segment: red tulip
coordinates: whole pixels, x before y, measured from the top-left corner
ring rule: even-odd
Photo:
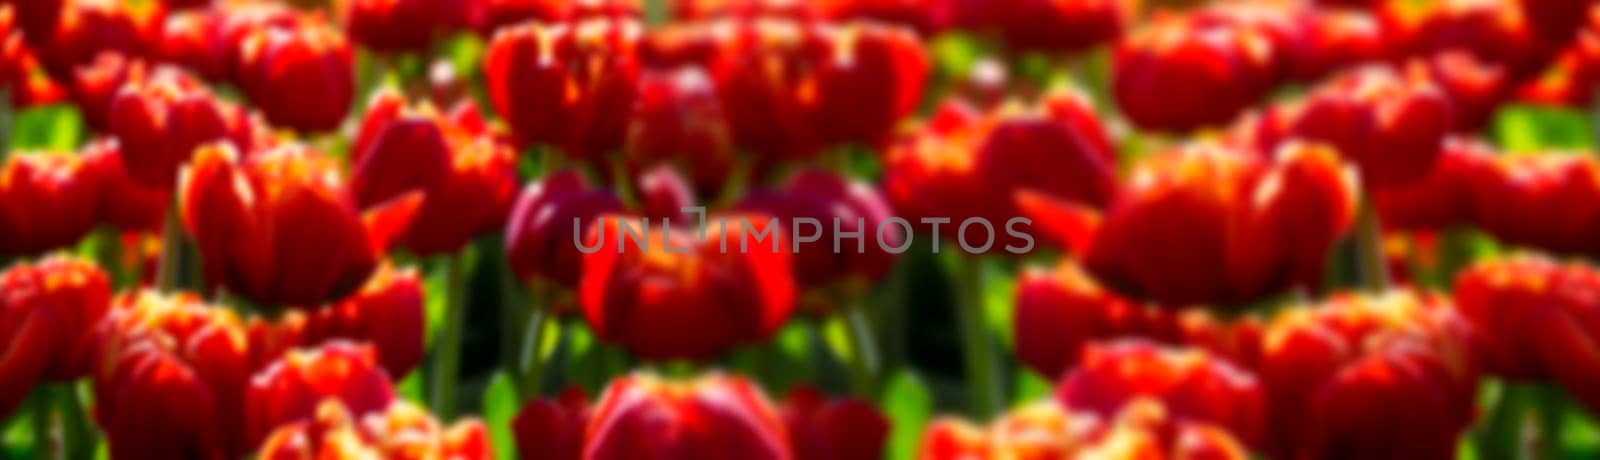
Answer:
[[[1067,1],[1037,0],[1002,0],[983,6],[989,13],[989,25],[995,30],[1008,48],[1019,51],[1037,51],[1071,53],[1080,52],[1100,45],[1112,43],[1121,38],[1126,28],[1138,15],[1138,2],[1127,0],[1089,0]]]
[[[331,131],[339,126],[354,100],[355,84],[353,52],[348,42],[337,32],[323,24],[309,23],[297,27],[261,28],[251,33],[239,43],[237,75],[240,85],[253,104],[259,107],[272,124],[307,132]]]
[[[638,0],[484,0],[479,4],[473,5],[479,24],[478,29],[487,34],[491,34],[502,28],[525,22],[557,23],[597,18],[611,18],[615,19],[630,18],[636,19],[642,15],[643,7]]]
[[[1195,347],[1247,367],[1255,364],[1259,348],[1259,323],[1247,319],[1220,321],[1201,309],[1176,310],[1138,303],[1115,294],[1102,286],[1073,261],[1066,260],[1050,271],[1030,267],[1019,276],[1015,297],[1014,334],[1018,359],[1025,365],[1047,378],[1056,378],[1066,371],[1078,367],[1085,346],[1093,342],[1123,337],[1136,337],[1168,344]]]
[[[1300,109],[1290,129],[1290,136],[1332,144],[1346,158],[1351,160],[1359,168],[1363,184],[1371,189],[1383,189],[1413,183],[1427,174],[1439,153],[1445,134],[1454,127],[1452,103],[1438,87],[1426,79],[1405,79],[1386,68],[1369,67],[1336,77],[1313,91]]]
[[[986,427],[977,427],[963,421],[947,418],[935,420],[925,431],[916,458],[920,460],[997,460],[1020,459],[1093,458],[1198,460],[1202,459],[1235,460],[1250,458],[1250,454],[1236,438],[1219,426],[1172,417],[1158,401],[1139,398],[1110,418],[1076,413],[1050,402],[1030,405],[1006,414]]]
[[[428,107],[412,110],[400,108],[405,104],[398,93],[384,91],[378,95],[364,120],[353,148],[352,162],[356,165],[352,187],[361,206],[372,206],[416,190],[423,192],[424,198],[418,216],[400,239],[403,246],[420,255],[454,252],[478,234],[501,228],[516,188],[516,155],[509,147],[498,143],[486,132],[445,119]]]
[[[264,460],[290,460],[311,458],[333,460],[377,458],[404,460],[446,459],[461,460],[490,460],[494,456],[487,429],[481,420],[473,418],[462,420],[446,427],[425,411],[407,402],[398,401],[379,412],[356,414],[335,399],[318,403],[311,418],[277,427],[263,444],[254,457]]]
[[[1377,61],[1389,55],[1391,44],[1384,36],[1379,22],[1370,13],[1354,10],[1313,10],[1295,15],[1303,31],[1303,47],[1293,59],[1292,77],[1302,81],[1315,81],[1337,70]]]
[[[913,111],[921,101],[924,86],[929,77],[929,59],[916,36],[910,30],[864,22],[836,24],[817,26],[818,56],[814,57],[811,76],[805,80],[811,85],[800,90],[799,101],[809,113],[820,141],[826,144],[852,143],[877,148],[887,142],[898,122]]]
[[[813,388],[797,387],[789,392],[780,409],[789,437],[794,460],[868,460],[881,459],[890,430],[890,421],[869,402],[853,398],[827,400]]]
[[[114,99],[128,82],[142,82],[146,79],[147,67],[144,62],[113,51],[108,51],[97,55],[92,61],[74,68],[69,87],[72,98],[87,126],[93,131],[102,132],[110,130],[110,114]]]
[[[583,268],[584,257],[577,246],[598,216],[622,211],[622,202],[608,190],[590,187],[581,174],[573,170],[555,171],[537,182],[530,183],[521,193],[517,200],[506,231],[506,255],[512,268],[520,280],[539,278],[550,280],[565,288],[577,288]]]
[[[1272,454],[1284,458],[1340,458],[1355,457],[1454,458],[1460,433],[1471,423],[1478,373],[1466,346],[1468,327],[1441,299],[1401,291],[1373,297],[1336,296],[1317,308],[1289,310],[1270,323],[1258,372],[1269,394]]]
[[[338,302],[321,308],[287,312],[273,323],[253,319],[249,325],[252,362],[261,367],[293,348],[310,347],[341,339],[370,343],[377,353],[379,362],[387,373],[398,378],[406,376],[421,360],[423,353],[424,323],[424,293],[422,284],[415,269],[398,270],[386,265],[377,271],[361,290]]]
[[[1588,0],[1518,0],[1514,2],[1534,33],[1538,34],[1546,43],[1565,43],[1572,39],[1574,34],[1583,26],[1586,16],[1595,2]]]
[[[110,453],[118,459],[236,458],[245,452],[240,440],[242,396],[250,371],[246,338],[237,318],[227,309],[205,305],[192,295],[165,297],[149,291],[123,293],[114,302],[111,311],[96,329],[98,357],[94,370],[95,420],[106,435]]]
[[[1448,0],[1429,5],[1420,11],[1411,11],[1399,3],[1385,5],[1378,10],[1392,33],[1401,36],[1409,53],[1423,56],[1452,49],[1466,50],[1481,61],[1503,66],[1514,76],[1525,76],[1542,69],[1552,50],[1541,38],[1514,2],[1498,2],[1474,0]]]
[[[347,33],[351,40],[379,52],[424,52],[437,33],[444,31],[449,19],[450,0],[354,0],[347,3],[344,12]]]
[[[114,0],[67,0],[62,3],[58,18],[47,35],[30,35],[28,41],[39,54],[47,70],[57,81],[70,81],[73,71],[77,66],[90,63],[101,52],[112,51],[128,56],[143,56],[155,35],[156,20],[162,16],[157,8],[138,13],[130,6]]]
[[[558,400],[540,399],[531,401],[519,411],[513,420],[511,428],[515,438],[518,455],[522,458],[539,458],[551,460],[579,460],[585,448],[586,433],[591,415],[587,394],[575,387],[562,393]]]
[[[1483,143],[1464,138],[1452,137],[1447,139],[1444,148],[1429,174],[1420,181],[1405,186],[1375,191],[1372,196],[1382,224],[1388,228],[1418,230],[1441,230],[1449,227],[1473,223],[1476,210],[1472,187],[1477,175],[1482,174],[1489,168],[1496,153]]]
[[[1213,145],[1192,145],[1136,165],[1127,184],[1103,215],[1074,205],[1033,198],[1023,201],[1026,210],[1043,222],[1036,226],[1051,234],[1044,238],[1067,242],[1083,259],[1087,269],[1108,286],[1134,298],[1148,298],[1169,307],[1197,304],[1226,305],[1244,301],[1294,285],[1316,285],[1321,278],[1321,261],[1329,247],[1352,226],[1354,218],[1355,179],[1327,147],[1308,144],[1288,144],[1268,163],[1240,152]]]
[[[678,164],[689,168],[696,190],[707,195],[717,194],[729,178],[735,162],[733,140],[729,125],[708,75],[701,68],[684,66],[670,71],[648,71],[642,74],[639,84],[637,104],[634,108],[626,144],[624,161],[632,176],[639,177],[646,169],[662,163]]]
[[[220,141],[231,142],[236,148],[247,151],[251,146],[247,127],[240,126],[245,118],[239,108],[220,102],[203,84],[192,77],[175,69],[166,68],[157,70],[142,82],[129,84],[112,99],[110,106],[111,131],[118,139],[131,160],[124,163],[129,177],[148,188],[169,190],[174,186],[179,167],[186,163],[200,145]]]
[[[292,143],[256,153],[244,160],[229,146],[212,144],[199,149],[182,175],[178,191],[184,225],[197,242],[207,282],[267,305],[315,305],[353,293],[370,276],[389,243],[407,225],[421,203],[421,196],[412,192],[361,213],[334,160]]]
[[[638,460],[719,459],[760,459],[783,460],[792,459],[782,418],[754,384],[742,378],[712,375],[685,382],[671,382],[647,375],[633,375],[613,380],[594,408],[583,448],[583,458],[593,460],[634,459]]]
[[[311,349],[291,350],[253,375],[245,394],[243,415],[246,445],[256,447],[278,426],[313,419],[319,404],[326,400],[336,400],[357,417],[383,411],[396,400],[394,389],[387,375],[378,364],[375,349],[369,345],[335,340]]]
[[[822,0],[814,2],[817,16],[836,21],[865,19],[906,26],[916,31],[919,35],[928,36],[947,25],[953,13],[953,8],[944,0]]]
[[[245,2],[214,9],[210,12],[216,16],[217,24],[216,40],[212,40],[213,44],[222,48],[222,58],[228,74],[238,82],[242,82],[244,61],[242,63],[244,42],[263,30],[274,29],[282,29],[291,31],[305,27],[315,27],[315,21],[301,15],[284,3],[252,2]]]
[[[790,178],[785,186],[777,190],[751,192],[739,203],[739,208],[780,217],[780,228],[798,233],[789,237],[809,236],[800,234],[802,225],[796,223],[796,219],[815,219],[818,225],[815,242],[800,241],[794,258],[796,279],[802,288],[818,288],[837,283],[863,287],[887,275],[893,265],[896,253],[885,248],[902,248],[906,247],[907,229],[887,222],[893,215],[884,197],[869,184],[851,181],[837,175],[817,170],[798,172]],[[858,248],[850,238],[838,238],[842,233],[859,233],[864,243]],[[833,249],[836,238],[840,241],[838,252]]]
[[[229,43],[222,38],[225,13],[213,11],[182,11],[168,15],[156,40],[153,54],[163,62],[182,66],[208,80],[215,81],[223,80],[229,76]]]
[[[584,247],[597,249],[583,257],[578,299],[586,320],[601,340],[622,345],[640,358],[651,360],[712,358],[737,345],[765,340],[783,325],[795,308],[796,288],[792,273],[787,231],[773,226],[764,215],[741,214],[710,217],[701,235],[689,227],[667,228],[659,225],[644,231],[644,240],[630,239],[623,231],[637,235],[645,228],[641,220],[613,215],[599,217],[586,236]],[[719,242],[728,241],[725,251]]]
[[[36,380],[69,381],[85,375],[89,369],[94,350],[92,328],[105,315],[110,303],[110,282],[106,274],[94,263],[65,256],[53,256],[32,264],[25,262],[8,267],[0,276],[0,329],[6,339],[0,339],[0,411],[0,416],[8,414],[20,403]]]
[[[94,227],[100,185],[94,172],[81,158],[75,156],[17,152],[8,156],[0,168],[0,255],[12,256],[34,254],[74,244]]]
[[[101,139],[86,145],[81,155],[88,169],[94,172],[95,180],[99,185],[96,211],[97,221],[124,231],[134,231],[157,232],[161,228],[171,197],[170,191],[145,187],[133,181],[124,168],[123,155],[119,142],[115,139]]]
[[[640,174],[636,181],[635,198],[642,217],[658,219],[663,223],[670,223],[670,219],[677,218],[677,223],[695,222],[696,215],[682,210],[694,204],[695,193],[685,178],[669,165],[659,165]]]
[[[818,151],[819,145],[812,122],[797,90],[803,87],[814,59],[808,54],[821,47],[813,30],[794,20],[766,19],[749,21],[733,21],[717,39],[718,48],[709,67],[737,146],[767,161],[808,158]]]
[[[1424,78],[1434,83],[1451,103],[1455,132],[1468,133],[1481,131],[1488,123],[1494,112],[1509,95],[1510,77],[1503,66],[1485,63],[1460,50],[1453,50],[1410,62],[1407,68],[1413,78]]]
[[[580,159],[598,159],[622,146],[639,73],[639,62],[635,51],[642,29],[638,21],[593,19],[570,24],[524,24],[499,30],[490,43],[484,59],[485,71],[492,106],[508,123],[519,142],[526,144],[545,144],[562,148],[569,157]]]
[[[724,19],[746,20],[757,19],[808,20],[815,19],[819,6],[812,3],[787,0],[672,0],[671,5],[674,17],[688,21]]]
[[[1111,418],[1133,400],[1151,398],[1161,402],[1174,418],[1219,425],[1251,445],[1262,442],[1266,426],[1265,392],[1254,376],[1230,363],[1199,350],[1162,348],[1148,342],[1133,340],[1091,345],[1084,349],[1081,366],[1063,376],[1056,390],[1056,400],[1070,410],[1087,411]]]
[[[1472,175],[1470,186],[1477,225],[1503,243],[1528,246],[1559,253],[1600,254],[1600,246],[1592,237],[1600,223],[1600,183],[1600,163],[1589,155],[1575,154],[1497,156],[1482,172]]]
[[[1119,107],[1138,127],[1157,130],[1184,131],[1227,122],[1263,97],[1277,78],[1278,53],[1269,36],[1257,27],[1231,23],[1199,24],[1184,21],[1180,18],[1157,19],[1117,45],[1113,60],[1112,91]]]
[[[946,217],[957,223],[969,217],[985,217],[997,226],[1022,215],[1014,203],[1018,194],[1029,193],[1098,208],[1108,203],[1115,188],[1114,154],[1107,135],[1083,95],[1068,91],[1048,95],[1037,108],[1022,110],[1006,106],[987,116],[979,116],[963,105],[947,102],[925,129],[890,150],[885,163],[885,190],[899,211],[918,217]]]

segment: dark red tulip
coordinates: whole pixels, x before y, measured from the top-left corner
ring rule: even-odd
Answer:
[[[1221,426],[1248,444],[1258,444],[1264,441],[1266,426],[1266,394],[1255,376],[1231,363],[1199,350],[1162,348],[1149,342],[1130,340],[1099,344],[1092,344],[1084,349],[1080,367],[1067,373],[1056,388],[1056,400],[1069,410],[1090,412],[1110,418],[1134,401],[1145,397],[1160,401],[1174,418]]]
[[[1481,332],[1473,335],[1475,352],[1488,372],[1510,379],[1525,380],[1554,380],[1591,411],[1600,406],[1600,396],[1595,390],[1600,379],[1600,370],[1592,359],[1600,352],[1595,345],[1600,303],[1593,294],[1600,286],[1600,273],[1590,266],[1574,262],[1562,262],[1535,254],[1515,254],[1506,257],[1479,262],[1457,275],[1454,287],[1455,308]]]
[[[124,231],[139,231],[154,232],[159,231],[171,200],[171,191],[154,188],[148,188],[133,181],[124,168],[122,150],[117,139],[101,139],[86,145],[80,156],[97,178],[99,195],[97,199],[97,221]]]
[[[1019,275],[1015,296],[1014,337],[1019,361],[1046,378],[1056,378],[1065,371],[1078,367],[1084,347],[1094,342],[1124,337],[1135,337],[1166,344],[1188,346],[1201,349],[1241,366],[1250,367],[1256,362],[1260,344],[1260,324],[1250,319],[1221,320],[1200,309],[1179,310],[1135,302],[1110,291],[1096,281],[1076,263],[1068,259],[1050,271],[1030,267]]]
[[[1548,43],[1565,43],[1572,39],[1574,34],[1583,26],[1586,16],[1594,4],[1593,0],[1518,0],[1514,2],[1532,30]]]
[[[92,329],[108,311],[111,295],[110,280],[104,271],[91,262],[62,255],[45,258],[36,263],[23,262],[10,266],[0,276],[0,331],[6,339],[0,339],[0,401],[0,415],[10,414],[28,393],[35,381],[68,381],[84,376],[90,369],[94,351]]]
[[[1439,153],[1445,135],[1454,127],[1453,108],[1448,96],[1428,79],[1407,79],[1386,68],[1368,67],[1338,76],[1313,90],[1301,107],[1290,129],[1290,136],[1330,144],[1358,167],[1364,188],[1381,189],[1413,183],[1427,174]]]
[[[1432,459],[1454,458],[1459,437],[1473,419],[1478,371],[1466,343],[1470,328],[1442,299],[1402,291],[1370,296],[1338,295],[1315,307],[1289,310],[1276,317],[1267,330],[1259,376],[1269,394],[1271,442],[1269,453],[1280,458],[1365,458],[1375,456]]]
[[[799,101],[809,113],[819,140],[826,145],[850,143],[877,148],[887,142],[898,122],[912,112],[921,101],[924,86],[929,78],[930,62],[917,36],[907,29],[866,22],[851,22],[841,24],[816,26],[819,55],[814,58],[812,73],[806,80],[810,86],[800,89]]]
[[[144,62],[113,51],[109,51],[100,54],[90,62],[79,66],[74,69],[69,88],[74,102],[88,127],[95,132],[105,132],[110,131],[111,108],[116,97],[124,86],[138,86],[147,79],[148,67]]]
[[[1312,10],[1296,15],[1300,25],[1306,29],[1301,31],[1304,41],[1301,49],[1293,56],[1292,77],[1302,81],[1315,81],[1338,70],[1378,61],[1390,55],[1392,44],[1384,35],[1380,23],[1368,12],[1356,10]]]
[[[412,460],[437,459],[468,460],[492,460],[494,455],[486,426],[477,418],[467,418],[446,426],[422,409],[406,401],[397,401],[381,411],[364,414],[351,414],[352,410],[336,400],[327,400],[318,404],[313,415],[308,419],[283,425],[274,430],[255,454],[255,458],[266,460],[291,460],[311,458],[333,460],[348,460],[379,458]]]
[[[0,255],[12,256],[34,254],[74,244],[94,228],[100,185],[94,172],[85,161],[77,156],[22,152],[14,152],[6,158],[0,169]]]
[[[94,418],[105,434],[111,455],[119,459],[236,458],[246,452],[241,442],[243,392],[250,375],[246,337],[237,318],[226,308],[205,305],[194,295],[166,297],[149,290],[122,293],[96,331],[98,357],[94,372]]]
[[[551,173],[541,180],[528,184],[520,194],[513,209],[506,232],[506,255],[519,280],[546,279],[566,288],[577,288],[583,270],[584,255],[578,249],[578,244],[599,215],[623,211],[622,201],[608,190],[590,186],[580,173],[574,170],[562,170]]]
[[[352,187],[358,202],[363,207],[376,205],[414,191],[422,191],[424,198],[418,215],[399,241],[406,248],[420,255],[427,255],[457,251],[478,234],[502,228],[516,188],[516,157],[510,147],[499,143],[481,126],[465,126],[444,118],[430,106],[409,110],[397,92],[383,91],[377,96],[363,121],[353,149],[354,172]]]
[[[638,18],[644,11],[640,0],[482,0],[471,7],[477,9],[470,13],[476,17],[472,19],[479,24],[478,29],[486,34],[494,34],[498,29],[526,22],[557,23],[595,18]]]
[[[1557,253],[1600,254],[1600,246],[1592,236],[1600,226],[1600,202],[1595,201],[1600,195],[1600,163],[1589,155],[1552,153],[1541,155],[1498,156],[1478,174],[1473,174],[1470,187],[1477,225],[1502,243],[1533,247]]]
[[[243,43],[258,32],[269,29],[282,29],[293,30],[313,24],[313,20],[301,15],[285,4],[273,2],[246,2],[212,10],[212,14],[217,17],[217,40],[211,41],[214,45],[222,47],[222,58],[229,76],[234,79],[242,81],[242,67]]]
[[[947,0],[822,0],[814,3],[817,16],[836,21],[865,19],[906,26],[925,36],[930,35],[948,24],[954,11]]]
[[[243,160],[230,146],[213,144],[198,149],[182,177],[178,191],[185,226],[198,245],[207,282],[263,304],[275,306],[314,306],[352,293],[368,279],[391,242],[407,226],[421,204],[421,194],[409,193],[362,212],[333,159],[292,143],[255,153]]]
[[[795,458],[790,452],[783,419],[754,383],[742,378],[719,375],[711,375],[684,382],[671,382],[647,375],[633,375],[614,379],[592,411],[589,433],[584,441],[583,458],[593,460],[622,460],[752,459],[787,460]]]
[[[642,217],[650,218],[654,221],[664,222],[674,218],[678,224],[686,224],[697,225],[696,216],[693,212],[685,212],[683,208],[695,205],[695,192],[684,177],[669,165],[658,165],[638,175],[634,193],[638,202],[636,206]]]
[[[593,19],[569,24],[530,23],[504,28],[495,34],[483,60],[491,104],[510,126],[518,141],[523,144],[543,144],[562,148],[565,154],[575,159],[600,159],[623,145],[640,69],[636,51],[642,26],[635,20]]]
[[[814,389],[806,387],[796,387],[790,391],[779,409],[786,425],[794,460],[881,460],[890,430],[890,421],[870,403],[859,399],[847,398],[828,400]]]
[[[810,20],[815,19],[820,5],[815,2],[804,2],[788,0],[672,0],[671,5],[675,18],[691,21],[721,19],[749,20],[755,19]]]
[[[380,52],[412,52],[425,51],[437,33],[444,32],[448,26],[450,3],[455,0],[352,0],[347,3],[344,10],[345,28],[351,40],[372,50]]]
[[[638,96],[628,133],[624,162],[633,176],[638,177],[645,170],[659,164],[674,164],[687,168],[697,191],[705,195],[716,194],[730,178],[735,162],[732,133],[710,78],[701,68],[685,66],[668,71],[646,71],[639,81]]]
[[[702,233],[689,226],[663,227],[656,223],[646,232],[640,219],[614,215],[601,215],[586,236],[584,246],[597,249],[583,256],[578,298],[585,318],[601,340],[621,345],[640,358],[652,360],[713,358],[735,346],[767,339],[781,327],[795,309],[796,293],[787,230],[774,227],[765,214],[711,215]],[[624,230],[638,236],[644,230],[643,241],[623,234]],[[728,241],[727,250],[722,249],[721,241]]]
[[[1127,39],[1119,43],[1114,54],[1112,74],[1112,91],[1119,108],[1139,127],[1152,130],[1183,131],[1226,123],[1267,94],[1278,75],[1279,56],[1270,36],[1257,27],[1230,23],[1200,24],[1173,17],[1157,20],[1136,31]]]
[[[1125,30],[1138,14],[1138,2],[1126,0],[1090,0],[1068,1],[1036,0],[1000,0],[981,6],[987,10],[989,27],[994,29],[1007,47],[1019,51],[1037,51],[1067,53],[1079,52],[1104,44],[1112,43],[1121,38]]]
[[[893,216],[886,199],[870,184],[852,181],[833,173],[816,170],[807,170],[794,174],[783,187],[771,190],[758,190],[747,194],[737,207],[776,216],[780,219],[780,228],[796,233],[789,237],[817,235],[813,242],[797,242],[799,250],[794,255],[796,280],[802,288],[821,288],[838,282],[854,287],[865,287],[887,275],[895,260],[895,255],[885,248],[905,248],[908,229],[886,221]],[[859,248],[853,238],[839,239],[839,251],[834,250],[834,242],[841,233],[859,233],[864,243]],[[794,223],[801,218],[814,219],[817,227]]]
[[[1452,137],[1447,139],[1444,147],[1432,170],[1421,181],[1397,188],[1374,191],[1372,196],[1382,224],[1387,228],[1417,230],[1441,230],[1454,226],[1472,224],[1476,210],[1472,187],[1476,176],[1487,171],[1497,153],[1481,142],[1459,137]]]
[[[218,141],[229,142],[236,148],[247,152],[252,147],[246,127],[239,126],[246,117],[239,108],[221,102],[200,82],[190,75],[171,68],[156,70],[142,82],[130,83],[112,99],[110,106],[111,131],[121,144],[130,161],[124,162],[129,177],[145,187],[169,191],[175,186],[179,168],[189,160],[199,146]]]
[[[261,367],[293,348],[309,347],[338,340],[348,340],[370,343],[377,353],[379,362],[388,374],[397,378],[405,377],[421,360],[423,354],[424,324],[424,290],[418,275],[414,269],[398,270],[386,265],[378,270],[361,290],[336,303],[319,308],[287,312],[275,321],[252,320],[249,325],[252,362]]]
[[[767,161],[808,158],[818,151],[819,145],[812,122],[797,90],[802,87],[813,61],[809,54],[820,47],[814,30],[792,20],[767,19],[752,21],[735,21],[727,26],[729,30],[717,39],[719,47],[709,67],[737,146]]]
[[[1083,258],[1086,268],[1107,286],[1133,298],[1147,298],[1169,308],[1193,304],[1229,305],[1294,286],[1316,286],[1321,278],[1321,262],[1328,248],[1354,223],[1356,183],[1352,173],[1338,161],[1337,154],[1326,146],[1294,143],[1281,148],[1269,163],[1247,153],[1214,145],[1193,144],[1135,165],[1129,180],[1103,215],[1075,205],[1034,198],[1024,201],[1025,210],[1035,217],[1047,240],[1064,241]]]
[[[180,11],[167,16],[155,44],[153,54],[160,61],[181,66],[211,81],[219,81],[229,77],[230,44],[222,37],[224,16],[228,14],[214,11]]]
[[[337,31],[318,23],[309,23],[296,27],[260,28],[249,34],[238,45],[237,77],[240,85],[253,104],[261,110],[272,124],[307,132],[330,131],[338,127],[354,101],[355,81],[353,52],[348,42]]]
[[[885,165],[885,190],[899,211],[910,217],[946,217],[957,223],[970,217],[985,217],[998,227],[1022,214],[1013,201],[1019,193],[1031,193],[1098,209],[1108,203],[1115,189],[1114,154],[1107,135],[1084,96],[1068,91],[1050,94],[1035,108],[1002,107],[991,114],[981,115],[958,103],[946,103],[924,129],[889,151]]]
[[[1409,62],[1407,69],[1411,78],[1427,79],[1442,91],[1451,104],[1455,132],[1470,133],[1481,131],[1488,123],[1492,115],[1509,96],[1511,85],[1510,77],[1504,67],[1479,61],[1470,54],[1459,50],[1452,50]]]
[[[1159,402],[1151,399],[1136,399],[1110,418],[1070,411],[1053,402],[1036,403],[1005,414],[985,427],[977,427],[966,421],[948,418],[935,419],[925,430],[916,457],[920,460],[989,460],[1087,458],[1210,460],[1240,460],[1252,457],[1244,445],[1223,427],[1175,417]]]
[[[515,437],[518,455],[523,458],[541,458],[551,460],[581,460],[585,446],[586,434],[592,410],[589,406],[588,395],[578,388],[571,388],[561,394],[558,399],[537,399],[529,402],[520,410],[512,421],[511,429]]]
[[[57,81],[69,81],[76,66],[87,64],[103,52],[112,51],[128,56],[144,56],[154,38],[160,13],[158,8],[137,12],[129,5],[115,0],[68,0],[62,2],[60,13],[50,34],[27,39],[38,53],[47,70]]]
[[[372,346],[344,341],[330,341],[315,348],[291,350],[253,375],[245,393],[243,417],[246,445],[255,448],[277,427],[287,424],[312,419],[319,404],[326,400],[336,400],[357,417],[387,409],[396,399],[394,389],[387,375],[378,364],[375,350]]]
[[[1546,44],[1513,1],[1493,2],[1474,0],[1448,0],[1430,4],[1419,11],[1397,2],[1384,5],[1379,11],[1391,33],[1402,37],[1407,51],[1414,55],[1424,56],[1452,49],[1465,50],[1481,61],[1503,66],[1513,76],[1520,77],[1529,75],[1542,69],[1553,50],[1551,44]]]

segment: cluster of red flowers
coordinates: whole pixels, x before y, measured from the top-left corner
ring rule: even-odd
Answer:
[[[1513,103],[1569,112],[1589,104],[1600,77],[1600,4],[1587,0],[1220,1],[1184,7],[1119,0],[292,0],[0,0],[0,263],[0,429],[29,416],[37,454],[91,452],[98,437],[112,458],[475,458],[636,459],[880,459],[892,448],[919,459],[1107,458],[1194,459],[1454,458],[1462,445],[1559,438],[1549,427],[1489,426],[1479,387],[1533,385],[1566,393],[1590,414],[1600,410],[1600,268],[1569,258],[1600,255],[1600,163],[1591,153],[1505,151],[1482,136]],[[930,326],[960,338],[962,373],[929,388],[966,387],[965,414],[922,421],[884,388],[892,374],[916,386],[917,360],[882,356],[880,332]],[[1477,231],[1517,251],[1445,265],[1388,272],[1385,238]],[[776,337],[813,326],[807,369],[774,376],[767,361],[801,346]],[[895,297],[931,270],[950,276],[948,295],[928,307]],[[1054,393],[1005,411],[1005,386],[1030,376],[1051,379]],[[513,404],[456,420],[458,399],[514,391]],[[12,150],[14,125],[78,138]],[[497,384],[461,385],[463,359],[491,362]],[[507,345],[487,359],[462,350],[492,328]],[[1027,246],[971,245],[973,228],[1025,238]],[[1039,260],[1052,266],[1017,268],[1015,290],[994,294],[987,278]],[[70,114],[82,134],[34,119],[52,109]],[[602,374],[596,383],[553,371],[564,365]],[[621,353],[627,370],[584,361]],[[922,245],[939,257],[898,257]]]

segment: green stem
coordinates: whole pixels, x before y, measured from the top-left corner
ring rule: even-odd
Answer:
[[[56,448],[54,433],[53,407],[47,393],[41,390],[35,390],[30,397],[31,413],[33,428],[33,450],[34,458],[38,460],[48,460],[56,458],[55,454]]]
[[[446,309],[444,322],[441,327],[432,362],[433,368],[432,408],[441,420],[452,420],[455,414],[456,392],[461,354],[462,340],[466,319],[467,274],[468,270],[466,250],[452,256],[448,256],[442,261],[446,266],[447,285],[445,289]]]
[[[550,308],[544,305],[546,297],[539,288],[534,287],[533,304],[522,335],[523,339],[519,353],[517,368],[521,375],[520,392],[523,399],[534,399],[542,395],[545,364],[542,351],[545,338],[545,332],[554,315]]]
[[[981,420],[986,420],[1000,411],[1004,400],[1001,392],[999,363],[995,346],[985,319],[983,301],[984,278],[980,258],[976,257],[965,258],[955,257],[952,267],[959,296],[956,303],[956,317],[962,340],[972,415]]]
[[[179,220],[177,203],[175,199],[167,213],[162,234],[160,258],[158,262],[155,284],[159,291],[165,293],[173,293],[179,286],[179,279],[183,269],[182,253],[183,235]]]
[[[1566,403],[1563,389],[1548,383],[1540,384],[1534,389],[1533,402],[1537,411],[1537,417],[1532,420],[1535,425],[1537,443],[1535,445],[1533,458],[1544,460],[1554,460],[1564,458],[1563,441],[1562,437],[1565,423],[1565,414],[1564,410]]]
[[[53,399],[59,406],[62,416],[62,441],[64,458],[70,460],[86,460],[92,458],[95,432],[90,425],[86,416],[86,411],[76,387],[72,382],[48,386]]]
[[[849,363],[853,390],[857,395],[876,401],[877,391],[877,375],[882,365],[874,330],[864,304],[858,303],[845,307],[842,313],[847,326],[852,358]]]
[[[1370,199],[1363,199],[1358,212],[1355,247],[1357,252],[1358,269],[1361,275],[1362,287],[1369,292],[1383,292],[1389,288],[1389,277],[1383,250],[1381,230],[1375,208]]]

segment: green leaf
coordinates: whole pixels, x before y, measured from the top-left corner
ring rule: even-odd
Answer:
[[[411,372],[397,383],[396,388],[402,399],[426,406],[427,400],[426,390],[424,384],[424,373],[419,369]]]
[[[1014,331],[1013,327],[1016,279],[1014,274],[996,264],[984,263],[987,272],[985,276],[984,307],[985,317],[988,323],[994,330],[1008,349],[1014,348]]]
[[[901,369],[890,378],[886,387],[881,405],[892,424],[889,446],[889,460],[908,460],[915,456],[924,427],[931,418],[933,410],[933,402],[928,389],[924,382],[911,369]]]
[[[520,408],[514,381],[503,371],[498,371],[490,378],[483,400],[484,421],[488,428],[496,459],[515,459],[515,438],[510,428],[512,419]]]
[[[1018,377],[1015,382],[1016,389],[1013,399],[1014,405],[1021,405],[1035,402],[1050,396],[1053,388],[1052,382],[1029,369],[1022,369],[1017,373]]]
[[[842,364],[854,361],[854,351],[850,342],[848,325],[843,319],[842,315],[832,315],[825,320],[823,327],[824,337],[828,346]]]
[[[75,151],[85,138],[87,130],[79,113],[73,106],[65,104],[55,104],[24,109],[15,113],[15,128],[12,135],[12,147],[17,150],[40,150],[52,152],[66,152]]]
[[[978,60],[984,53],[982,44],[972,36],[958,33],[946,33],[933,38],[930,49],[937,67],[942,74],[958,79],[963,78],[967,75]]]
[[[1491,132],[1495,140],[1505,152],[1532,152],[1556,149],[1589,149],[1593,144],[1592,128],[1587,116],[1581,111],[1562,108],[1512,104],[1507,106],[1496,113],[1492,122]]]

